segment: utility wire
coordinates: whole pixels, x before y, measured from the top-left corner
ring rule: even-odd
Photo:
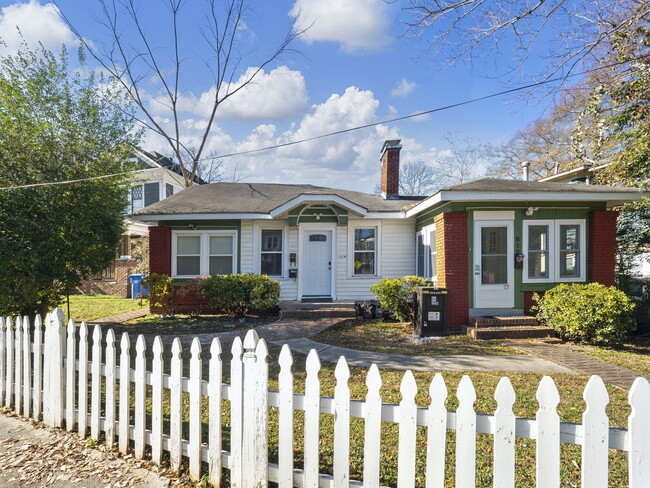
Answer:
[[[264,147],[250,150],[218,155],[207,159],[213,160],[255,153],[299,144],[381,125],[400,121],[447,110],[532,88],[586,74],[632,62],[650,58],[650,53],[630,60],[615,63],[540,81],[490,94],[412,114],[353,127],[311,137],[289,142]],[[32,184],[8,187],[0,187],[0,191],[24,188],[59,185],[113,177],[134,173],[141,170],[135,170],[127,172],[73,180]]]

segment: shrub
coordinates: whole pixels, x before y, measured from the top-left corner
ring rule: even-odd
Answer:
[[[414,316],[413,297],[413,289],[417,286],[426,286],[427,280],[418,276],[405,276],[398,278],[385,278],[370,287],[370,289],[379,301],[382,309],[385,311],[390,311],[397,320],[402,321],[412,321]]]
[[[552,327],[562,339],[572,341],[606,345],[620,343],[634,328],[634,323],[632,315],[634,305],[624,293],[614,287],[607,287],[597,283],[588,284],[561,284],[546,292],[541,298],[536,293],[532,298],[537,301],[537,318],[542,324]]]
[[[169,275],[152,273],[144,278],[142,282],[145,285],[149,287],[149,300],[150,306],[162,308],[163,314],[172,316],[174,315],[172,293],[172,279]]]
[[[201,276],[190,280],[175,290],[176,296],[183,297],[185,307],[182,309],[187,312],[191,318],[200,315],[205,301],[205,297],[203,293],[203,283],[210,277]],[[188,305],[189,309],[185,310]]]
[[[218,309],[229,315],[238,316],[243,316],[251,312],[262,312],[277,307],[280,293],[280,283],[264,275],[240,274],[231,274],[229,275],[217,275],[207,278],[202,285],[202,291],[210,306]]]

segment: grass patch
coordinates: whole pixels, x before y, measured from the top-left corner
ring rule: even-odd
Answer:
[[[139,309],[148,306],[148,300],[143,298],[141,307],[139,299],[131,299],[108,295],[97,295],[70,295],[70,315],[76,322],[87,321],[91,321],[100,318]],[[66,312],[66,304],[64,303],[60,307]]]
[[[374,352],[413,355],[516,355],[520,353],[513,348],[506,346],[499,340],[476,340],[464,335],[446,336],[434,340],[419,342],[413,340],[413,326],[407,323],[347,320],[310,338],[316,341],[341,347]]]
[[[569,347],[575,351],[607,362],[616,365],[640,372],[644,375],[650,375],[650,338],[646,337],[635,337],[629,339],[628,342],[616,347],[610,347],[594,346],[578,344],[568,344],[561,347]]]

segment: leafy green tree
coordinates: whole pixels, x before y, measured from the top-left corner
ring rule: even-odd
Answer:
[[[64,295],[71,292],[83,278],[101,271],[114,259],[122,230],[127,188],[125,176],[86,180],[94,177],[123,173],[131,169],[123,164],[130,151],[130,145],[138,142],[141,133],[135,129],[131,112],[122,93],[108,80],[96,75],[86,66],[83,51],[79,55],[79,62],[72,66],[65,50],[58,56],[41,47],[35,50],[24,49],[17,54],[0,59],[0,251],[0,314],[20,313],[25,314],[43,313],[60,303]],[[39,186],[44,183],[70,181],[85,180],[72,183]]]

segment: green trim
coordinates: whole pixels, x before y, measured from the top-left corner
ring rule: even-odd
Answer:
[[[583,281],[561,282],[555,282],[533,283],[523,283],[521,286],[521,292],[542,291],[547,291],[562,283],[573,283],[584,284],[588,282],[587,280]]]

